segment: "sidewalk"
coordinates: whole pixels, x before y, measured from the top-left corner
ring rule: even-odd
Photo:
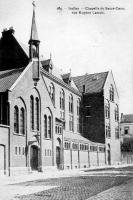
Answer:
[[[133,166],[133,164],[124,164],[126,165],[121,165],[103,166],[97,166],[99,167],[93,166],[89,168],[72,169],[66,170],[48,170],[44,172],[39,172],[33,171],[35,172],[25,174],[21,174],[18,176],[4,176],[4,175],[0,177],[0,186],[1,184],[3,185],[19,183],[24,182],[31,181],[39,179],[47,179],[54,178],[69,177],[74,176],[87,175],[87,173],[96,172],[96,173],[102,170],[106,170],[105,171],[110,169],[111,170],[119,168],[125,168],[123,167]],[[104,174],[104,171],[103,172]]]

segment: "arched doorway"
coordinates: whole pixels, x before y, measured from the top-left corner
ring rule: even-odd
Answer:
[[[111,165],[111,157],[110,144],[108,144],[107,157],[108,165]]]
[[[30,165],[32,170],[38,170],[38,147],[33,145],[32,147],[31,145],[30,154]]]
[[[56,148],[56,160],[57,168],[60,169],[61,165],[61,142],[60,138],[57,139]]]

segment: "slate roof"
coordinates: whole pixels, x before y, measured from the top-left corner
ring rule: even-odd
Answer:
[[[93,142],[79,134],[74,134],[67,132],[69,133],[64,134],[64,140],[71,140],[75,142],[82,142],[83,143],[97,145],[98,144],[103,145],[103,143],[99,143]]]
[[[122,115],[121,123],[133,123],[133,114],[128,114],[126,115]]]
[[[90,93],[90,94],[94,93],[98,93],[101,92],[104,86],[107,76],[109,72],[103,72],[99,73],[91,74],[86,74],[81,76],[73,77],[74,82],[77,87],[82,94],[83,90],[83,85],[85,85],[85,93]]]
[[[24,69],[25,68],[21,68],[19,69],[14,69],[2,71],[0,71],[0,92],[4,92],[9,89],[11,88],[11,87],[15,82],[21,74]]]

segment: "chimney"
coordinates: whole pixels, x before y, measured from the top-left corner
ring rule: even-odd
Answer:
[[[3,29],[2,33],[2,37],[7,37],[15,33],[14,29],[13,28],[13,27],[8,28],[10,29],[4,28],[6,29]]]

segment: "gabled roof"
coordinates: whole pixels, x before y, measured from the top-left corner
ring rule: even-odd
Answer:
[[[83,85],[85,85],[85,93],[91,93],[89,94],[96,93],[100,93],[102,90],[104,86],[107,76],[109,72],[103,72],[99,73],[91,74],[86,74],[81,76],[73,77],[74,82],[77,87],[82,94],[83,90]]]
[[[133,123],[133,114],[128,114],[126,115],[122,115],[121,119],[122,117],[121,122],[122,123]]]
[[[14,69],[10,70],[0,71],[0,92],[4,92],[9,89],[11,88],[11,87],[15,82],[21,74],[24,69],[25,68],[21,68],[19,69]]]

